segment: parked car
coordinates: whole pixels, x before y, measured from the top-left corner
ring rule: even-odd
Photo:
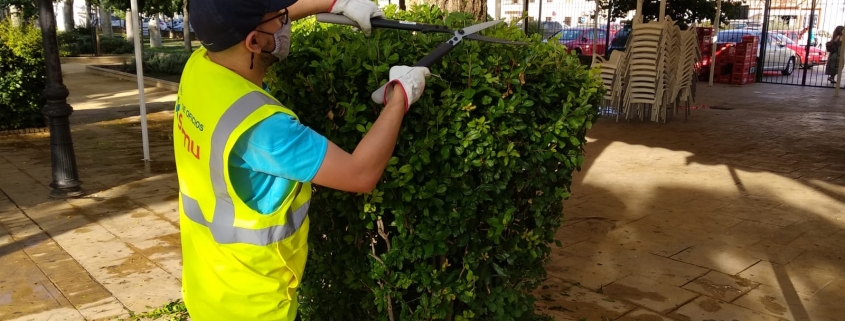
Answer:
[[[779,71],[784,75],[791,75],[794,71],[796,64],[800,59],[797,53],[786,46],[777,33],[769,33],[766,42],[765,58],[761,59],[760,55],[763,51],[758,47],[758,66],[762,66],[763,71]],[[750,35],[761,38],[761,32],[757,30],[747,29],[736,29],[732,30],[723,30],[718,33],[717,40],[717,44],[740,43],[743,36]],[[762,59],[764,62],[760,63]]]
[[[806,56],[806,38],[804,43],[795,42],[786,36],[779,34],[774,34],[775,38],[778,38],[781,43],[785,44],[785,46],[794,51],[800,59],[800,66],[804,68],[808,68],[819,65],[824,65],[827,61],[827,57],[826,52],[815,47],[810,46],[809,59]]]
[[[114,16],[111,16],[111,23],[112,27],[118,27],[122,28],[125,27],[125,23],[124,20]]]
[[[628,39],[629,36],[632,30],[632,26],[630,24],[626,24],[614,34],[610,43],[609,47],[606,51],[605,58],[609,58],[610,54],[614,51],[625,51]]]
[[[539,25],[543,30],[543,39],[547,39],[561,30],[563,26],[560,22],[554,21],[544,21]],[[516,24],[517,28],[522,28],[523,21],[521,21]],[[529,22],[529,27],[537,25],[537,21]]]
[[[575,28],[566,28],[553,35],[552,38],[560,35],[559,42],[577,55],[582,56],[582,55],[587,56],[593,55],[594,52],[599,55],[604,55],[606,50],[607,29],[602,28],[596,29],[584,27],[577,27]],[[596,41],[595,48],[592,47],[594,38]]]

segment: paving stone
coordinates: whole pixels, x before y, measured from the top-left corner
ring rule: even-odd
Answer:
[[[672,258],[680,261],[699,266],[708,268],[725,273],[725,274],[734,275],[744,270],[758,262],[759,260],[747,251],[739,248],[717,243],[702,243],[676,254]]]
[[[845,313],[845,307],[841,306],[841,301],[829,301],[815,296],[810,297],[799,294],[787,286],[775,287],[766,285],[762,285],[736,300],[734,304],[784,319],[793,321],[818,320],[840,317]]]
[[[772,243],[768,240],[763,240],[749,247],[748,250],[753,256],[759,259],[783,265],[787,264],[805,252],[806,250],[789,246]]]
[[[679,308],[678,310],[668,315],[680,320],[687,321],[782,321],[782,319],[725,302],[716,300],[710,297],[705,296],[701,296]]]
[[[670,285],[681,286],[702,275],[708,272],[707,269],[650,253],[646,253],[639,256],[627,259],[621,263],[625,268],[629,270],[634,274],[651,278]]]
[[[129,314],[127,309],[115,298],[110,296],[110,297],[94,302],[78,305],[77,308],[82,315],[88,320],[122,318],[128,317]]]
[[[73,307],[64,307],[62,308],[52,309],[14,318],[8,321],[41,321],[45,320],[56,321],[86,321],[85,317]]]
[[[795,210],[787,207],[778,206],[773,208],[762,208],[751,206],[742,206],[733,204],[730,206],[716,210],[723,214],[746,220],[786,227],[796,223],[804,219],[804,217],[800,215],[796,215]]]
[[[551,315],[558,314],[562,314],[577,320],[613,320],[636,308],[634,305],[608,296],[599,294],[592,291],[555,278],[548,278],[535,292],[538,301],[535,304],[542,312]]]
[[[609,284],[630,274],[630,272],[620,266],[614,266],[610,264],[605,265],[590,259],[572,255],[562,251],[554,251],[552,255],[550,262],[546,264],[546,269],[549,275],[553,276],[572,283],[575,283],[590,289],[596,290],[605,285]]]
[[[653,279],[641,276],[628,276],[604,287],[603,292],[610,296],[623,299],[658,312],[668,312],[698,296],[698,294],[678,287],[663,283]]]
[[[825,274],[820,273],[810,268],[796,266],[792,264],[782,265],[765,261],[760,262],[738,274],[738,276],[759,283],[775,287],[785,287],[794,288],[797,293],[810,296],[832,282],[835,278]]]
[[[806,270],[810,270],[818,274],[824,274],[829,276],[838,277],[845,275],[845,249],[838,251],[806,251],[792,261],[788,266]]]
[[[637,309],[616,320],[619,321],[674,321],[675,319],[670,318],[664,315],[661,315],[655,312],[651,311],[641,308]]]
[[[134,201],[140,204],[149,210],[163,217],[178,226],[179,222],[178,199],[178,192],[173,191],[171,194],[144,198],[133,198]]]
[[[731,302],[738,297],[759,285],[752,281],[735,276],[722,273],[715,271],[711,271],[706,274],[694,280],[683,286],[683,288],[726,302]]]

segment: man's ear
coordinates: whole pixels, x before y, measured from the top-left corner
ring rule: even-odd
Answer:
[[[247,50],[253,53],[259,54],[262,52],[261,45],[257,36],[259,32],[255,31],[251,31],[247,36],[244,42],[244,46],[245,46]]]

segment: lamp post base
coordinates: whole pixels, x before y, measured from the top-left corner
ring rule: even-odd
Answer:
[[[50,193],[50,198],[60,199],[75,198],[81,196],[85,194],[80,185],[75,187],[65,188],[53,188]]]

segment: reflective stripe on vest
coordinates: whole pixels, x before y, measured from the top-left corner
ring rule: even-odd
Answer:
[[[197,201],[182,192],[182,204],[185,215],[192,221],[209,228],[216,242],[222,244],[243,243],[263,246],[280,241],[290,236],[300,228],[304,221],[310,204],[310,200],[295,210],[289,208],[286,214],[286,221],[284,225],[277,225],[259,229],[251,229],[234,226],[235,210],[225,182],[224,153],[226,145],[236,127],[255,111],[265,105],[280,105],[260,92],[252,92],[239,99],[229,108],[224,112],[212,134],[212,141],[209,164],[212,186],[216,199],[215,208],[211,223],[206,220]],[[297,182],[292,193],[294,198],[300,192],[302,184]]]

